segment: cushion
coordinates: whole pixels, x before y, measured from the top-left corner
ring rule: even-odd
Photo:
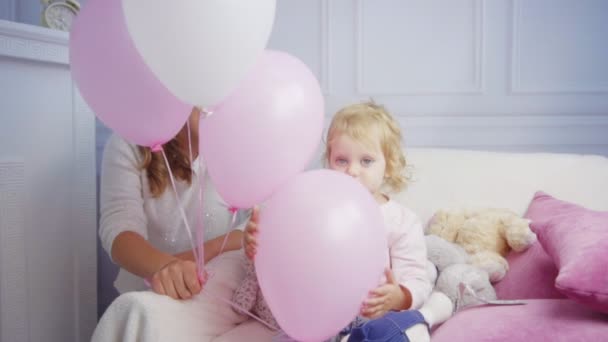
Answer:
[[[495,285],[496,294],[499,299],[537,299],[566,298],[566,296],[558,291],[555,287],[555,280],[558,274],[558,270],[550,256],[546,253],[541,244],[537,241],[525,251],[521,252],[511,251],[507,258],[509,266],[509,270],[503,279]],[[533,199],[528,205],[528,209],[524,217],[534,222],[546,219],[547,214],[541,206],[535,204]]]
[[[501,306],[479,306],[467,308],[459,312],[435,330],[432,335],[432,342],[441,342],[448,341],[452,342],[467,341],[493,342],[500,341],[603,341],[608,335],[608,316],[593,311],[568,299],[534,299],[526,301],[527,305]]]
[[[566,298],[566,296],[558,291],[555,287],[555,281],[558,271],[552,259],[544,250],[540,243],[537,241],[525,251],[521,252],[512,251],[507,258],[509,266],[509,270],[501,281],[495,284],[496,295],[500,299],[549,299]],[[527,214],[526,217],[534,220],[536,218]]]
[[[608,313],[608,212],[589,210],[578,205],[557,199],[543,192],[536,192],[528,211],[535,214],[537,218],[531,225],[532,230],[536,233],[543,248],[552,259],[559,271],[555,284],[557,290],[570,298],[597,310]]]

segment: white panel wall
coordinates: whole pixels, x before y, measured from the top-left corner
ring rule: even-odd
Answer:
[[[0,20],[0,280],[0,341],[85,341],[89,339],[96,322],[97,292],[96,262],[95,155],[95,137],[94,116],[77,94],[71,79],[68,62],[67,34],[37,27]]]
[[[345,104],[371,97],[387,106],[401,121],[406,134],[405,139],[408,146],[436,146],[499,150],[572,152],[608,154],[608,45],[604,43],[608,32],[608,2],[601,0],[544,0],[529,1],[507,0],[309,0],[279,0],[277,18],[270,47],[288,51],[304,60],[318,76],[326,93],[328,116]]]
[[[16,19],[17,8],[16,7],[16,0],[0,0],[0,20],[2,20],[15,21]]]
[[[580,2],[559,0],[557,6],[547,1],[524,1],[518,0],[514,2],[512,13],[512,83],[514,92],[520,94],[573,94],[608,93],[608,46],[605,41],[608,34],[608,2],[600,0],[588,0]]]
[[[436,2],[420,1],[415,2],[394,0],[383,2],[380,6],[377,2],[359,1],[355,3],[355,26],[357,92],[361,94],[402,96],[407,95],[475,94],[482,93],[482,13],[481,1],[464,1]]]

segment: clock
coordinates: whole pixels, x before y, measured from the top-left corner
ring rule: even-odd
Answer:
[[[54,29],[65,31],[69,31],[71,27],[72,23],[80,8],[78,1],[74,0],[42,0],[43,7],[42,20],[42,24],[47,27]]]

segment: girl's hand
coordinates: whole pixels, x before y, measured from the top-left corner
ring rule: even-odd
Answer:
[[[372,291],[370,296],[363,304],[361,311],[361,315],[371,319],[377,318],[382,316],[391,310],[401,310],[407,301],[406,292],[409,294],[409,290],[401,286],[397,283],[391,270],[388,267],[385,271],[387,282]]]
[[[244,244],[245,253],[249,259],[253,260],[255,255],[257,252],[257,241],[258,227],[259,209],[256,205],[253,209],[251,217],[245,228],[243,240]]]
[[[201,292],[201,283],[198,278],[196,263],[192,261],[175,258],[153,274],[150,280],[150,284],[153,291],[159,294],[168,296],[174,299],[188,299]]]

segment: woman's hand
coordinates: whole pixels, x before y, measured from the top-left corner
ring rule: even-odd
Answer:
[[[198,278],[196,263],[189,260],[183,260],[175,257],[150,277],[150,284],[153,291],[159,294],[168,296],[174,299],[188,299],[201,292],[201,283]]]
[[[372,319],[377,318],[382,316],[391,310],[399,310],[406,309],[406,303],[411,302],[411,295],[408,289],[399,285],[395,279],[391,270],[388,268],[384,270],[387,281],[385,284],[378,287],[372,291],[370,296],[363,304],[361,311],[362,316]]]
[[[259,209],[256,205],[253,209],[251,217],[245,228],[243,241],[245,253],[249,259],[253,260],[255,255],[257,252],[257,243],[258,225],[259,213]]]

